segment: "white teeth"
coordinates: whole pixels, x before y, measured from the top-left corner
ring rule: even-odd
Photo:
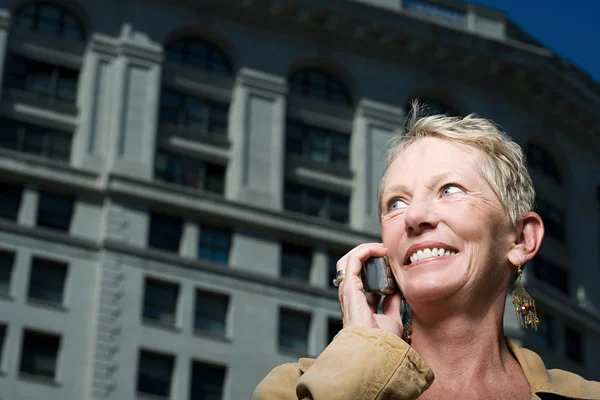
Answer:
[[[448,256],[455,255],[457,251],[446,250],[442,248],[432,248],[434,249],[424,248],[426,249],[419,250],[413,254],[409,258],[411,263],[424,259],[426,259],[438,256]]]

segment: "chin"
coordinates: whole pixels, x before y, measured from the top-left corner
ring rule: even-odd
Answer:
[[[409,303],[414,302],[434,302],[444,300],[458,292],[462,286],[463,281],[456,276],[449,277],[444,274],[421,274],[417,276],[406,277],[402,286],[404,295]]]

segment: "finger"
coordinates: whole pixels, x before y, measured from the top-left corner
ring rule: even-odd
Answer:
[[[378,307],[382,296],[374,293],[365,292],[365,296],[372,313],[377,314],[378,310]]]
[[[364,253],[365,249],[374,248],[383,248],[383,243],[365,243],[360,245],[359,245],[352,249],[337,261],[336,266],[336,270],[345,269],[347,265],[348,258],[356,254],[360,254]]]
[[[400,293],[395,293],[384,297],[383,304],[382,303],[383,314],[387,316],[396,320],[401,321],[401,317],[402,297]]]
[[[357,248],[348,254],[348,261],[346,267],[346,278],[353,277],[358,277],[362,268],[362,262],[366,261],[369,257],[383,257],[387,255],[388,251],[385,247],[381,246],[365,246],[363,247]]]

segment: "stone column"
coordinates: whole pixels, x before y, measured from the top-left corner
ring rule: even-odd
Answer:
[[[402,125],[405,117],[404,112],[401,108],[395,107],[369,100],[363,100],[359,104],[354,123],[352,139],[352,150],[351,160],[352,168],[355,174],[354,190],[351,207],[351,225],[353,229],[364,230],[372,233],[379,234],[380,230],[378,213],[377,194],[378,184],[383,172],[386,145]]]

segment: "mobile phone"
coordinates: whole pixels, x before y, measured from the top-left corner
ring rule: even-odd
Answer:
[[[377,294],[386,295],[400,292],[391,270],[387,257],[371,257],[362,263],[361,278],[365,291]]]

